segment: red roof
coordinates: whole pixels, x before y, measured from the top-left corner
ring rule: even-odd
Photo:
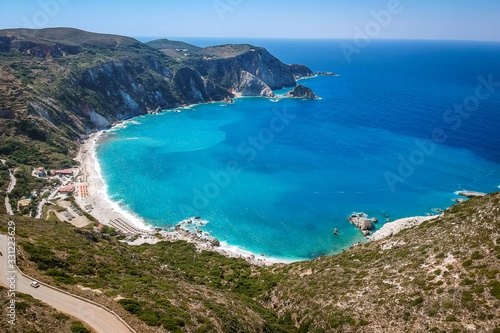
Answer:
[[[74,184],[69,184],[71,185],[68,185],[64,187],[61,187],[57,190],[60,192],[73,192],[74,190]]]
[[[60,174],[72,174],[73,172],[73,170],[71,169],[65,169],[63,170],[53,170],[51,171],[51,175]]]

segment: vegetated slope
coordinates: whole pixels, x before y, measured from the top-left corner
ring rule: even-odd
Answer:
[[[183,242],[170,243],[164,242],[154,245],[132,246],[119,242],[117,237],[104,234],[96,234],[90,229],[78,229],[66,222],[44,221],[15,216],[18,247],[18,264],[24,272],[43,281],[96,301],[113,309],[139,332],[156,332],[177,331],[196,332],[277,332],[282,331],[273,312],[264,308],[253,298],[271,287],[276,277],[262,275],[242,259],[229,259],[212,252],[198,253],[193,245]],[[9,217],[0,215],[0,231],[6,232],[5,227]]]
[[[456,332],[468,331],[489,332],[500,330],[500,196],[499,192],[480,198],[470,199],[447,210],[444,215],[424,223],[418,227],[406,230],[390,238],[353,247],[341,254],[291,265],[288,271],[288,278],[279,282],[266,296],[266,307],[274,309],[288,322],[312,331],[375,332]]]
[[[67,223],[14,217],[18,231],[19,265],[25,272],[42,280],[99,302],[112,308],[141,332],[157,331],[292,332],[460,332],[474,329],[479,332],[490,332],[500,327],[500,192],[453,206],[440,217],[384,240],[357,245],[338,255],[321,257],[311,261],[261,268],[252,266],[241,259],[230,259],[211,252],[197,252],[192,244],[181,242],[164,242],[154,245],[129,246],[106,234],[95,234],[88,229],[77,229]],[[0,226],[5,226],[8,216],[0,216]],[[92,289],[83,291],[78,285]]]

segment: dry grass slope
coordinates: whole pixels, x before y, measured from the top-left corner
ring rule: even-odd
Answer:
[[[356,246],[339,255],[319,258],[309,262],[296,263],[290,267],[288,279],[282,281],[267,294],[267,307],[276,309],[280,317],[286,317],[296,326],[302,326],[304,331],[321,332],[459,332],[468,331],[491,332],[500,326],[500,192],[485,197],[472,199],[448,209],[443,216],[427,222],[418,227],[406,230],[388,239]]]

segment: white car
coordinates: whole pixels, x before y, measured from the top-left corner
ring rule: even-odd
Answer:
[[[38,288],[40,286],[38,282],[37,281],[33,281],[30,283],[30,287],[31,286],[34,288]]]

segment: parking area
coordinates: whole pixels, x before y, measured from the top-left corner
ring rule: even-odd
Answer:
[[[77,227],[84,227],[90,224],[92,222],[88,218],[84,216],[82,212],[77,209],[71,202],[63,200],[58,200],[56,204],[66,209],[66,211],[59,212],[55,212],[57,217],[62,221],[66,221],[72,224]]]

